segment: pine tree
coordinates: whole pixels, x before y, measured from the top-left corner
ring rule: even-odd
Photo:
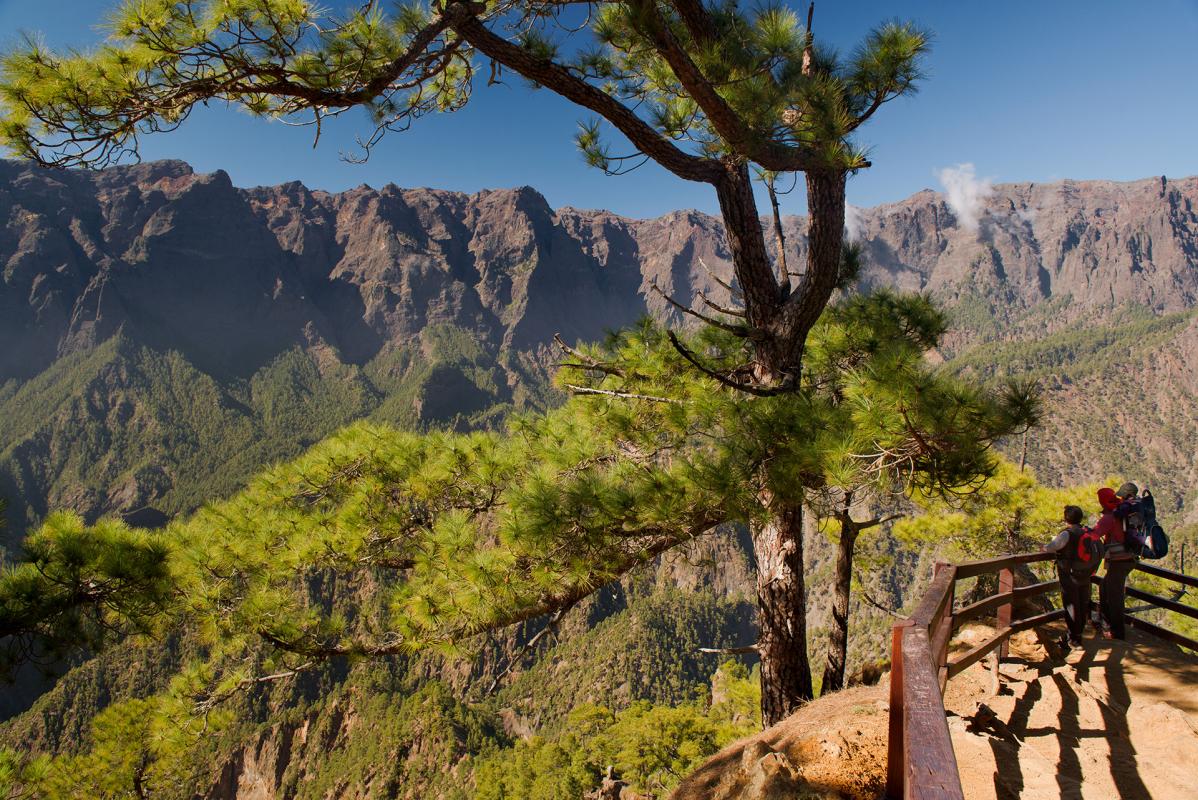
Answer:
[[[810,506],[822,523],[836,523],[836,552],[830,609],[831,622],[827,659],[821,687],[822,692],[836,691],[844,686],[849,636],[849,619],[855,548],[860,535],[902,517],[900,513],[876,514],[861,519],[853,515],[858,505],[889,505],[892,510],[900,502],[909,485],[878,482],[878,475],[867,471],[838,474],[839,480],[810,493]],[[987,450],[994,444],[994,433],[1011,434],[1009,426],[988,430],[972,428],[974,420],[962,414],[954,383],[946,379],[921,389],[917,402],[900,402],[905,414],[918,430],[933,431],[942,451],[952,451],[979,460],[975,477],[979,482],[993,477],[992,473],[981,468]],[[1042,395],[1037,383],[1012,380],[1001,387],[1002,404],[1025,441],[1029,431],[1042,417]],[[960,490],[972,494],[990,489],[986,484],[960,480],[965,473],[957,471],[956,486],[917,492],[923,503],[939,504],[941,508],[951,508],[960,501]],[[933,317],[924,344],[930,348],[937,345],[945,331],[943,320]],[[929,462],[924,468],[935,474],[940,465]]]
[[[90,53],[55,54],[34,40],[4,57],[0,75],[0,137],[19,154],[51,165],[105,165],[136,151],[141,135],[177,128],[198,104],[222,100],[264,116],[309,120],[319,136],[323,120],[360,107],[369,110],[376,128],[362,141],[366,155],[388,131],[401,130],[426,113],[455,111],[467,103],[480,59],[489,62],[492,78],[507,69],[596,115],[583,125],[577,141],[590,163],[612,173],[649,158],[681,179],[710,184],[718,197],[741,301],[731,323],[689,310],[741,342],[736,364],[714,368],[701,352],[688,350],[675,336],[669,342],[695,369],[750,398],[801,394],[808,340],[841,275],[846,175],[870,165],[851,137],[884,103],[914,90],[929,38],[910,23],[886,23],[870,33],[847,60],[820,46],[790,8],[766,5],[752,10],[732,1],[711,6],[695,0],[626,0],[580,5],[562,1],[463,0],[403,5],[386,14],[374,0],[339,20],[305,0],[128,0],[112,16],[112,40]],[[813,694],[806,645],[802,528],[804,494],[777,472],[782,460],[768,452],[734,471],[759,485],[751,527],[757,565],[764,719],[776,722]],[[752,189],[751,166],[777,174],[804,173],[809,217],[806,263],[797,281],[771,264]],[[615,157],[603,136],[613,131],[632,145],[632,155]],[[705,530],[711,516],[697,512],[689,535]]]
[[[20,663],[33,661],[51,663],[65,652],[76,648],[100,646],[113,634],[148,632],[153,622],[171,603],[175,586],[168,570],[168,544],[155,534],[132,530],[119,521],[104,520],[89,528],[77,515],[59,512],[50,515],[36,533],[26,539],[21,559],[0,572],[0,674]]]
[[[975,490],[953,498],[916,493],[912,499],[926,512],[920,516],[903,519],[895,525],[895,534],[908,541],[936,546],[942,557],[951,560],[975,560],[1038,549],[1052,539],[1063,527],[1063,509],[1065,505],[1077,505],[1084,510],[1092,523],[1099,512],[1095,495],[1101,484],[1066,487],[1047,486],[1039,482],[1033,472],[1002,458],[991,478]],[[1108,483],[1117,487],[1122,481],[1111,477]]]

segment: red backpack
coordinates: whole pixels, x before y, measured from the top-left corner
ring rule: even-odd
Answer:
[[[1104,555],[1104,544],[1102,538],[1093,528],[1083,527],[1081,536],[1078,537],[1074,560],[1077,565],[1087,568],[1092,572],[1097,570]]]

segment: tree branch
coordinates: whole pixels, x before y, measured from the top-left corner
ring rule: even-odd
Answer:
[[[681,343],[673,331],[666,331],[669,339],[677,352],[693,366],[705,375],[730,388],[756,396],[764,397],[777,396],[795,391],[794,389],[780,388],[764,388],[735,381],[710,369],[701,363],[694,354]]]
[[[867,604],[897,619],[906,619],[903,615],[892,609],[880,603],[876,600],[863,588],[859,588],[859,592]]]
[[[703,111],[715,130],[728,144],[732,150],[767,169],[780,172],[804,171],[829,166],[818,154],[802,148],[780,144],[748,127],[737,113],[716,90],[713,85],[702,73],[670,29],[657,7],[655,0],[632,0],[631,5],[644,15],[648,22],[646,33],[668,64],[682,86]]]
[[[733,309],[719,305],[709,299],[705,292],[699,290],[698,295],[701,301],[710,308],[720,313],[730,316],[742,318],[747,317],[744,311]]]
[[[662,290],[654,283],[650,288],[665,299],[669,303],[682,312],[698,319],[707,324],[744,338],[753,338],[753,330],[744,325],[731,324],[709,317],[677,301]],[[742,313],[735,316],[744,316]]]
[[[509,675],[518,662],[548,634],[555,631],[566,613],[573,609],[579,601],[574,602],[555,611],[542,629],[525,643],[516,654],[512,657],[504,670],[494,677],[484,694],[488,696],[492,694],[504,678]]]
[[[735,288],[733,285],[725,281],[716,274],[705,262],[700,256],[697,260],[710,277],[719,285],[727,290],[733,298],[737,294],[741,294],[740,290]]]
[[[671,0],[671,4],[675,9],[694,41],[699,44],[706,44],[715,40],[717,35],[714,21],[700,0]]]
[[[571,384],[566,384],[566,388],[577,394],[611,396],[626,399],[634,399],[662,403],[676,404],[680,401],[674,399],[656,396],[625,392],[584,387]]]
[[[903,515],[895,513],[881,518],[876,517],[866,521],[854,523],[858,531],[863,531],[876,526],[885,524],[894,520],[902,518]]]
[[[619,377],[624,377],[624,372],[618,368],[597,361],[581,351],[566,344],[560,333],[555,333],[553,337],[556,344],[566,353],[576,358],[583,363],[577,364],[565,364],[561,365],[588,369]]]
[[[702,647],[698,648],[698,652],[706,654],[734,655],[755,653],[759,652],[760,646],[757,644],[745,646],[724,648],[710,648]]]
[[[560,64],[542,58],[492,32],[474,15],[484,7],[479,3],[468,3],[457,0],[448,5],[445,13],[452,19],[452,29],[480,52],[527,78],[600,115],[618,129],[636,148],[679,177],[691,181],[714,183],[721,177],[722,169],[718,162],[690,155],[682,151],[624,105],[596,87],[580,79]]]

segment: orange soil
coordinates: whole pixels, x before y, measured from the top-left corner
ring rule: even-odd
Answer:
[[[944,699],[965,796],[971,800],[1106,798],[1177,800],[1198,798],[1198,659],[1171,645],[1133,632],[1127,643],[1089,639],[1083,649],[1066,655],[1056,643],[1060,627],[1013,636],[1009,658],[1002,666],[1003,690],[992,697],[987,663],[975,665],[950,682]],[[719,800],[773,798],[880,798],[885,782],[888,686],[885,677],[878,687],[855,687],[819,699],[773,728],[733,744],[716,754],[685,780],[673,795],[674,800]],[[954,641],[955,648],[966,649],[993,632],[983,626],[969,626]]]

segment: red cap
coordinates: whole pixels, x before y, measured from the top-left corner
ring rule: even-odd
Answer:
[[[1105,487],[1098,490],[1097,494],[1097,498],[1102,508],[1107,511],[1112,511],[1120,505],[1120,500],[1113,489]]]

